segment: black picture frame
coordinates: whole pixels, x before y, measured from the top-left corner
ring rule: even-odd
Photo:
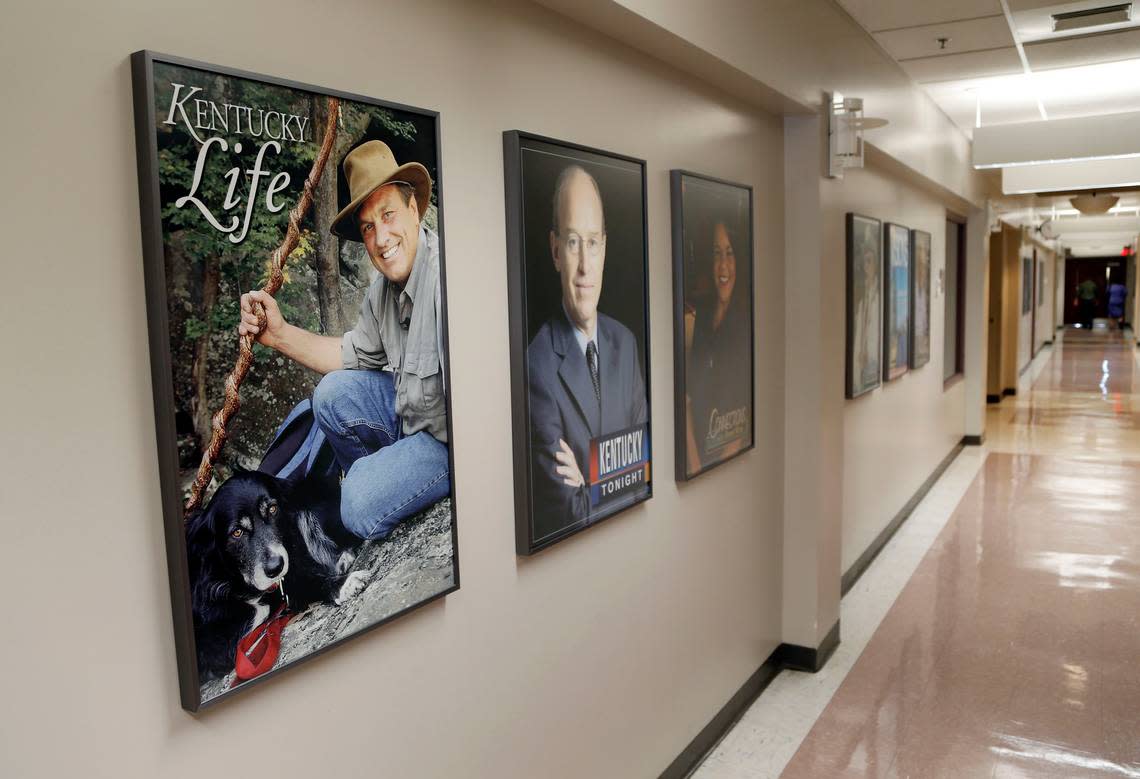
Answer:
[[[670,172],[673,268],[675,480],[688,481],[755,448],[755,349],[754,194],[751,186],[676,168]],[[718,239],[734,244],[730,296],[720,327],[712,331],[710,314],[716,305],[716,279],[706,291],[699,282],[702,270],[715,272],[713,248]],[[691,453],[689,434],[705,416],[690,409],[690,396],[698,396],[697,405],[711,409],[702,448],[694,431]],[[693,354],[693,343],[705,344],[700,351],[707,356],[706,370],[717,377],[691,382],[700,369]],[[747,387],[733,385],[745,359],[747,363]],[[720,361],[726,358],[733,361],[727,371]],[[695,453],[698,468],[692,469],[690,459]],[[699,342],[692,340],[701,328]],[[709,457],[709,437],[714,441]],[[732,420],[730,428],[720,420]]]
[[[932,237],[930,233],[912,228],[910,235],[911,275],[909,368],[916,369],[923,367],[931,360],[931,307]]]
[[[163,212],[170,199],[160,178],[159,142],[156,131],[158,116],[156,109],[156,67],[170,67],[328,98],[356,103],[416,117],[432,128],[429,144],[434,150],[434,190],[439,253],[441,374],[444,388],[451,387],[448,333],[441,140],[439,116],[437,112],[285,79],[142,49],[130,55],[148,331],[161,496],[181,704],[185,710],[193,712],[212,707],[359,636],[460,589],[454,448],[449,442],[447,459],[450,476],[450,584],[406,607],[402,607],[350,632],[345,632],[301,656],[278,665],[205,700],[199,672],[183,499],[180,472],[171,332]],[[453,441],[453,405],[449,389],[444,391],[447,439]],[[324,173],[343,162],[334,153],[327,162]],[[299,184],[288,196],[301,189]]]
[[[646,161],[637,158],[517,130],[503,133],[511,369],[513,464],[517,554],[531,555],[652,498],[652,485],[649,297]],[[594,391],[598,417],[607,415],[608,423],[596,422],[600,438],[591,437],[583,408],[590,407],[586,358],[561,299],[560,274],[552,259],[555,249],[552,203],[557,177],[574,164],[587,171],[604,210],[602,233],[602,281],[594,310],[620,327],[614,328],[598,316],[597,337],[600,343],[599,389]],[[637,446],[631,481],[607,505],[600,497],[608,478],[599,464],[597,476],[579,464],[583,482],[566,490],[553,474],[555,438],[565,435],[577,461],[602,462],[583,447],[583,432],[590,452],[601,452],[607,440],[619,431],[631,435],[629,453]],[[633,386],[622,403],[605,404],[604,394],[609,387]],[[607,368],[607,343],[618,363]],[[577,258],[587,257],[587,240],[582,240]],[[643,412],[636,385],[638,379],[644,386]],[[610,385],[606,377],[616,372],[621,378]],[[640,363],[630,362],[633,348]]]
[[[909,356],[912,333],[910,317],[911,279],[913,275],[913,263],[909,228],[897,223],[885,222],[883,226],[884,285],[883,349],[882,358],[884,383],[896,380],[908,372],[910,361]],[[900,263],[897,253],[905,253]],[[900,313],[905,321],[899,321]],[[896,351],[892,357],[892,345]]]
[[[845,398],[853,399],[868,393],[882,385],[883,330],[883,251],[882,246],[884,234],[880,220],[848,211],[846,215],[846,349]],[[869,283],[865,281],[866,270],[859,267],[858,259],[863,258],[866,266],[866,254],[871,254],[877,276]],[[877,355],[871,371],[867,371],[858,358],[860,351],[866,352],[873,348]],[[874,246],[863,247],[859,237],[874,237]],[[873,337],[868,341],[864,332],[868,329],[873,330]],[[868,301],[867,293],[874,293]]]

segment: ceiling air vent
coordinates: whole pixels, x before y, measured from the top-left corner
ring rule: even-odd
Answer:
[[[1132,2],[1060,13],[1052,15],[1053,25],[1053,31],[1058,32],[1069,31],[1114,24],[1130,22],[1132,17]]]

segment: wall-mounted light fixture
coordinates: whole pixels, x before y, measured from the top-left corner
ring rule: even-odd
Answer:
[[[829,177],[842,179],[844,171],[849,168],[862,168],[864,156],[863,141],[863,131],[883,127],[889,122],[885,119],[865,117],[863,113],[863,102],[861,98],[846,97],[837,92],[827,96],[829,119]]]

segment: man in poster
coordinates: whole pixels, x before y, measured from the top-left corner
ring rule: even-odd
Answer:
[[[554,187],[549,245],[553,264],[560,277],[561,309],[542,325],[528,347],[532,467],[534,486],[534,538],[538,540],[563,530],[599,519],[645,494],[648,465],[647,398],[634,335],[627,327],[597,310],[606,258],[606,227],[601,193],[596,181],[581,165],[563,168]]]
[[[380,274],[367,290],[355,328],[340,337],[321,336],[285,322],[273,297],[259,291],[242,294],[239,332],[324,375],[313,395],[314,416],[332,446],[343,473],[341,511],[344,526],[363,539],[383,539],[400,522],[450,494],[446,409],[442,373],[441,302],[438,237],[420,222],[422,213],[430,203],[431,180],[426,168],[415,162],[398,165],[386,143],[371,140],[350,151],[343,162],[352,201],[332,220],[331,231],[342,239],[361,242]],[[264,307],[267,324],[262,332],[252,308],[254,300]]]

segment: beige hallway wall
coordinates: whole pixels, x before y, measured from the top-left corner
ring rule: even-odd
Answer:
[[[706,0],[702,3],[649,0],[537,0],[560,9],[661,56],[671,57],[682,51],[684,60],[704,72],[721,74],[727,83],[746,82],[750,95],[758,82],[813,111],[820,105],[824,90],[864,98],[867,115],[887,118],[890,124],[867,135],[868,144],[940,187],[945,194],[982,204],[986,189],[982,176],[972,168],[970,140],[908,75],[834,0]],[[683,45],[670,50],[661,41],[671,37]]]
[[[73,1],[10,7],[0,38],[0,96],[9,110],[0,137],[8,156],[2,193],[7,267],[0,291],[0,343],[10,369],[3,386],[0,461],[0,578],[9,596],[6,638],[0,645],[5,707],[0,719],[0,766],[12,777],[326,776],[418,777],[641,777],[661,772],[779,642],[784,311],[781,123],[648,58],[526,2],[314,3],[142,2],[92,3]],[[179,709],[160,514],[145,321],[128,54],[142,47],[441,111],[461,585],[455,594],[194,718]],[[655,496],[648,503],[529,560],[514,556],[501,131],[516,127],[648,159]],[[668,170],[676,166],[749,183],[756,187],[756,450],[682,488],[673,483],[671,276]]]
[[[843,414],[843,449],[842,570],[847,571],[960,440],[965,432],[965,395],[962,381],[943,387],[945,291],[938,289],[938,280],[944,268],[947,205],[913,183],[878,167],[848,172],[842,181],[825,181],[822,187],[825,255],[841,279],[845,273],[845,213],[852,211],[887,222],[894,222],[931,233],[931,358],[928,364],[855,399],[846,401]],[[835,360],[843,361],[843,343],[837,344]],[[829,390],[843,395],[842,381]],[[841,298],[833,303],[842,310]]]

